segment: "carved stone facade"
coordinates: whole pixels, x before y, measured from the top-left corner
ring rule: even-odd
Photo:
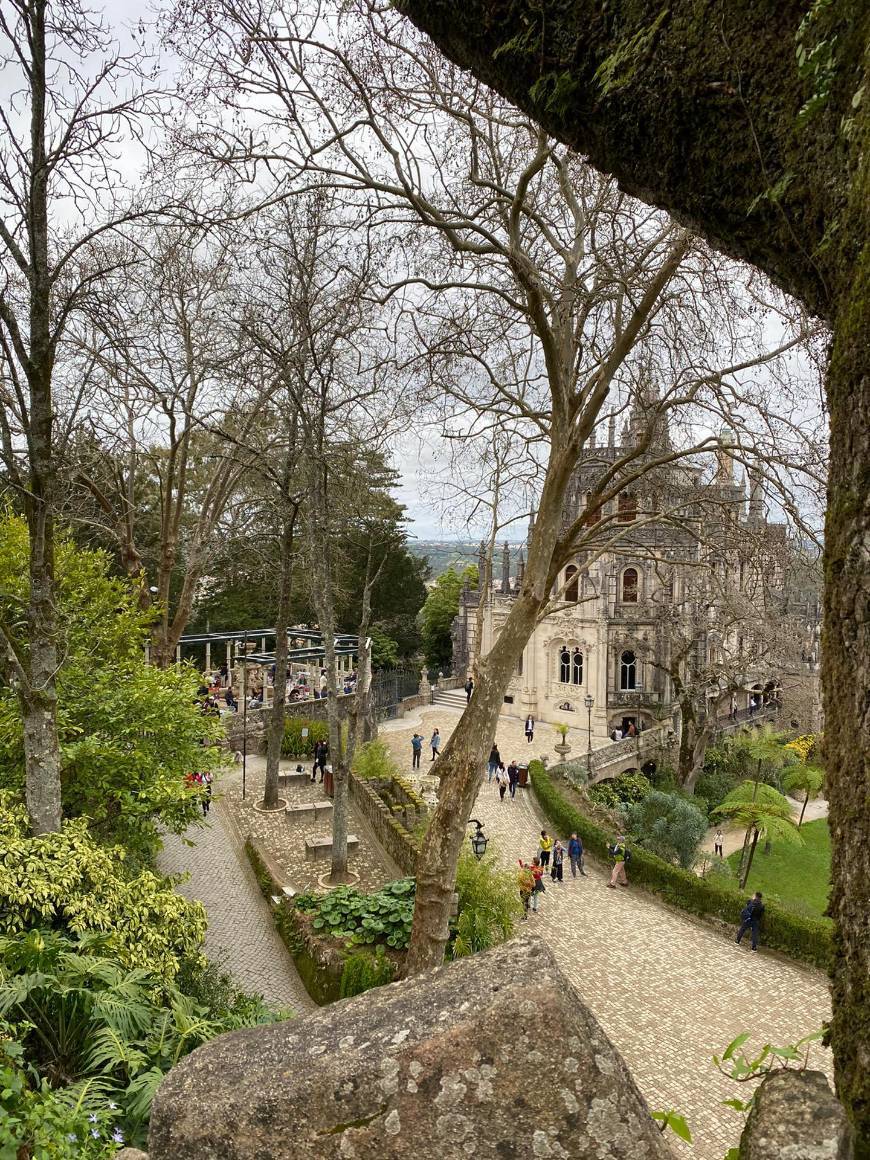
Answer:
[[[731,456],[720,450],[715,464],[693,461],[650,468],[633,487],[596,506],[602,476],[625,456],[628,462],[648,421],[635,409],[617,444],[614,422],[610,422],[607,445],[588,443],[575,472],[562,514],[564,528],[584,514],[602,548],[593,543],[564,568],[553,590],[549,615],[538,624],[520,658],[505,698],[504,714],[569,724],[602,740],[616,728],[648,727],[670,714],[674,700],[672,655],[678,650],[696,670],[715,671],[718,657],[743,653],[737,618],[720,615],[724,601],[739,602],[763,615],[774,606],[788,609],[787,576],[790,552],[785,525],[766,520],[759,483],[736,478]],[[453,632],[457,649],[454,672],[467,668],[475,654],[474,627],[480,598],[484,599],[482,648],[485,655],[498,635],[522,579],[522,548],[513,561],[514,580],[506,583],[506,545],[498,552],[500,582],[484,595],[464,593]],[[779,675],[768,662],[753,663],[749,646],[745,670],[710,691],[720,711],[746,708],[754,695],[772,693]],[[653,456],[671,448],[668,430],[660,430],[646,455]],[[726,443],[731,432],[723,430],[721,440]]]

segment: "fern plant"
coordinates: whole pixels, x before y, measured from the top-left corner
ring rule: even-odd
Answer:
[[[263,1003],[243,1007],[238,1015],[226,1010],[220,1017],[155,973],[126,967],[111,957],[107,935],[88,933],[75,940],[57,931],[32,930],[19,939],[0,938],[0,1019],[18,1025],[26,1059],[38,1079],[57,1091],[59,1100],[77,1114],[104,1115],[111,1109],[119,1131],[130,1144],[144,1142],[153,1093],[167,1071],[189,1052],[223,1032],[240,1026],[275,1020],[276,1016]]]

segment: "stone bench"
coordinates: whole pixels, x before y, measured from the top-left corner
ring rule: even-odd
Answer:
[[[331,858],[333,842],[331,837],[308,837],[305,841],[305,856],[307,860],[316,861],[323,859]],[[349,834],[347,838],[348,852],[355,852],[358,848],[359,840],[356,835]]]
[[[295,770],[279,771],[279,782],[283,782],[288,789],[293,785],[300,786],[311,780],[310,771],[303,770],[302,772],[296,772]]]
[[[318,801],[286,806],[285,812],[286,820],[292,825],[301,822],[316,823],[320,821],[331,821],[334,807],[332,801]]]

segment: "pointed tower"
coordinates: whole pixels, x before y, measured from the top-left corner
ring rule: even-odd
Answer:
[[[511,591],[510,578],[510,551],[508,543],[503,544],[502,563],[501,590],[502,595],[509,595]]]
[[[614,412],[610,416],[608,424],[608,447],[613,448],[615,447],[616,428],[616,418]]]
[[[518,594],[522,589],[525,572],[525,561],[523,549],[520,547],[517,563],[517,576],[515,590]]]
[[[716,451],[717,465],[716,482],[725,485],[733,485],[734,460],[731,451],[722,445],[733,443],[735,439],[734,431],[726,425],[722,425],[719,435],[720,444]]]
[[[747,522],[749,526],[756,527],[764,523],[765,517],[763,501],[763,495],[761,487],[761,481],[757,476],[750,472],[750,492]]]

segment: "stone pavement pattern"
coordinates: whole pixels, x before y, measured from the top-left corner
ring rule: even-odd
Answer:
[[[331,838],[331,815],[315,822],[290,823],[283,811],[264,813],[254,807],[262,799],[265,774],[265,757],[256,754],[247,758],[246,797],[241,797],[241,775],[238,767],[221,781],[222,804],[233,822],[240,844],[250,834],[263,840],[269,852],[283,868],[288,880],[297,891],[322,891],[327,888],[318,881],[331,870],[329,858],[311,861],[305,859],[305,838]],[[359,847],[349,855],[349,868],[360,877],[354,885],[360,890],[371,891],[402,875],[381,850],[368,826],[351,804],[349,832],[359,837]],[[307,780],[302,785],[280,783],[279,794],[290,806],[328,800],[320,783]],[[281,759],[280,770],[296,770],[297,761]],[[310,774],[311,763],[310,759],[301,762]]]
[[[270,909],[224,815],[221,803],[216,802],[210,811],[208,828],[191,828],[185,837],[194,844],[188,847],[182,837],[170,834],[164,836],[163,849],[158,858],[158,869],[165,874],[189,873],[189,879],[178,887],[181,893],[204,904],[209,919],[204,949],[211,960],[228,970],[237,984],[246,991],[261,994],[268,1001],[302,1014],[316,1006],[308,995],[291,959],[274,926]]]
[[[751,1046],[786,1044],[817,1028],[831,1016],[826,977],[772,953],[755,954],[707,925],[658,903],[651,895],[632,889],[607,890],[608,867],[590,864],[587,877],[572,882],[568,865],[565,886],[548,883],[539,914],[527,924],[547,941],[563,969],[624,1058],[652,1109],[675,1108],[687,1117],[696,1142],[690,1150],[677,1143],[679,1149],[697,1160],[720,1160],[739,1137],[743,1116],[721,1105],[726,1097],[748,1098],[747,1085],[736,1085],[717,1072],[710,1059],[742,1031],[752,1032]],[[531,794],[518,789],[517,801],[500,803],[495,786],[483,784],[475,809],[499,857],[513,869],[519,856],[528,859],[537,854],[537,838],[544,823]],[[437,722],[445,741],[460,716],[438,707],[410,720],[388,723],[380,732],[404,770],[410,771],[410,736],[416,730],[427,737]],[[546,748],[527,744],[509,720],[497,728],[501,754],[507,760]],[[811,1062],[830,1071],[830,1054],[814,1047]],[[553,1028],[554,1049],[558,1049],[559,1029]]]

